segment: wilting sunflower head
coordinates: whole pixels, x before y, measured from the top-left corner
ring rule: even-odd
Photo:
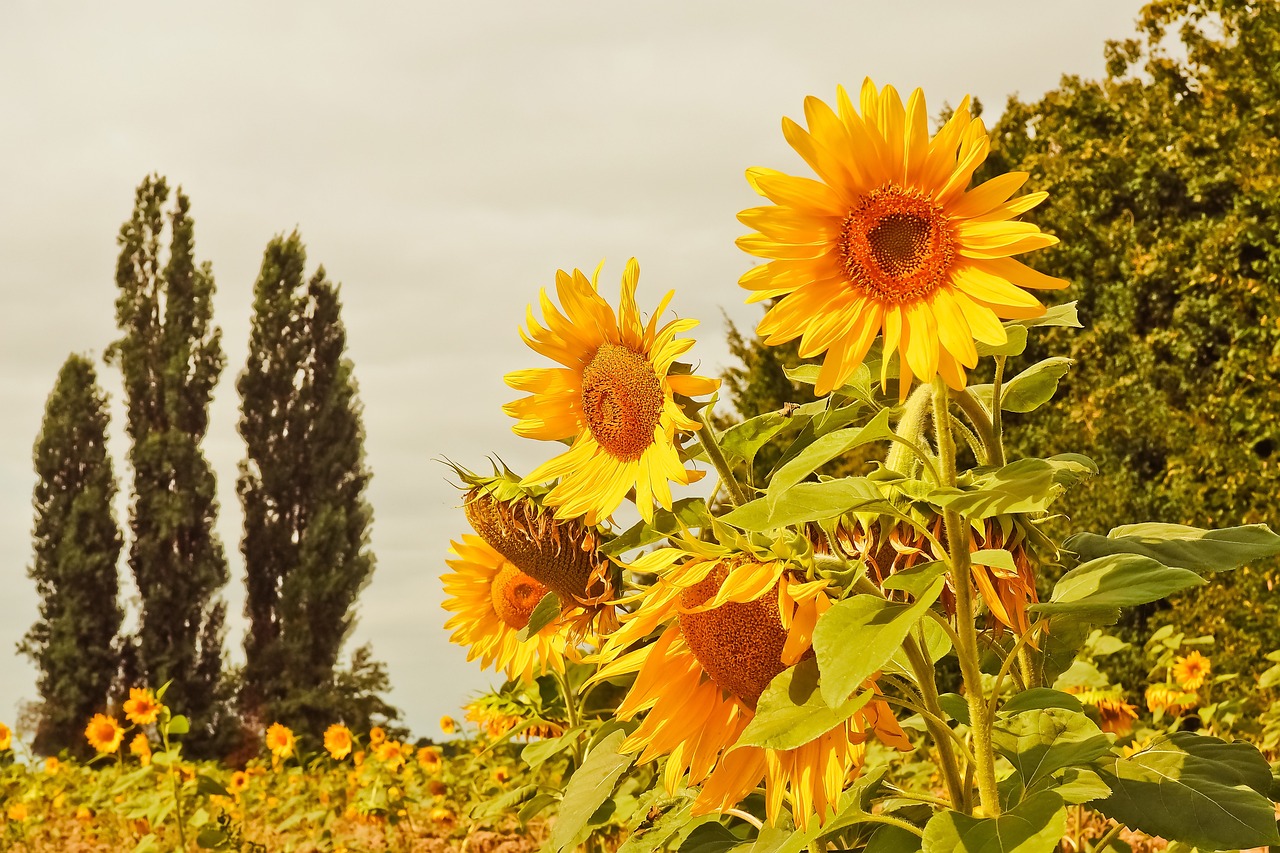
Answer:
[[[886,380],[891,354],[899,352],[900,392],[904,398],[914,376],[925,382],[940,374],[953,388],[965,387],[965,370],[978,364],[975,341],[995,345],[1007,341],[1000,320],[1037,317],[1045,308],[1023,289],[1064,288],[1067,282],[1032,270],[1012,256],[1058,243],[1057,239],[1015,218],[1046,199],[1045,192],[1010,199],[1029,175],[1008,172],[969,190],[973,174],[988,155],[988,134],[964,100],[941,129],[931,136],[923,93],[916,88],[905,105],[892,85],[879,89],[867,78],[856,106],[840,87],[835,110],[813,96],[805,99],[806,128],[784,118],[783,135],[819,177],[818,181],[763,168],[748,169],[747,178],[755,190],[774,204],[740,212],[740,222],[758,231],[738,239],[740,248],[770,261],[745,273],[739,283],[753,293],[748,301],[776,299],[757,329],[770,346],[800,338],[800,357],[825,356],[815,389],[821,395],[843,385],[863,360],[876,337],[883,334],[882,385]]]
[[[1149,686],[1145,696],[1148,710],[1154,714],[1166,713],[1175,717],[1182,715],[1186,711],[1195,707],[1199,701],[1196,693],[1185,691],[1166,683],[1157,683]]]
[[[617,313],[597,292],[596,283],[581,272],[557,271],[556,286],[563,315],[543,290],[540,301],[546,329],[537,323],[531,307],[527,315],[528,332],[520,332],[526,343],[537,352],[559,362],[564,367],[529,369],[506,374],[507,385],[530,395],[507,404],[503,410],[519,421],[512,429],[521,436],[551,441],[570,440],[570,449],[534,470],[522,481],[530,486],[558,479],[544,503],[555,508],[558,519],[582,517],[591,526],[611,515],[632,488],[639,513],[652,521],[654,502],[670,510],[672,503],[669,481],[687,485],[702,473],[685,469],[680,457],[679,433],[696,431],[701,425],[683,412],[674,397],[693,397],[713,393],[720,381],[678,371],[674,360],[689,350],[695,341],[675,337],[699,324],[692,319],[675,320],[659,328],[658,321],[673,294],[669,292],[644,326],[635,297],[640,267],[633,258],[626,265]]]
[[[451,542],[451,552],[455,558],[445,561],[454,572],[443,575],[442,579],[447,597],[441,606],[455,614],[444,625],[452,631],[451,641],[469,648],[468,661],[480,657],[482,667],[504,670],[508,678],[527,680],[550,669],[562,671],[570,633],[569,626],[562,620],[553,621],[523,643],[517,634],[528,625],[533,610],[548,590],[546,586],[523,572],[479,536],[464,535],[461,542]]]

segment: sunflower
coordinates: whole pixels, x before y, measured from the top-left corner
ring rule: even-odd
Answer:
[[[345,758],[351,753],[353,745],[353,738],[350,729],[342,724],[336,723],[329,726],[324,733],[323,740],[325,748],[333,758],[340,761]]]
[[[147,725],[155,722],[162,707],[150,690],[138,688],[130,688],[130,698],[124,702],[123,708],[127,719],[138,725]]]
[[[439,725],[444,734],[454,734],[458,729],[458,725],[455,719],[447,715],[445,715],[440,718]]]
[[[812,96],[805,100],[806,129],[784,118],[783,135],[821,180],[793,176],[765,168],[750,168],[746,176],[755,191],[775,204],[743,210],[738,220],[757,231],[737,240],[743,251],[770,260],[741,276],[740,285],[753,292],[748,302],[777,299],[757,328],[767,344],[776,345],[800,338],[799,354],[803,359],[826,353],[814,390],[821,395],[841,386],[864,359],[874,339],[883,332],[882,385],[886,380],[891,353],[899,352],[900,392],[904,397],[914,375],[927,382],[939,373],[951,387],[964,388],[966,369],[977,365],[975,341],[998,346],[1008,339],[999,320],[1038,317],[1045,308],[1022,288],[1057,289],[1067,282],[1032,270],[1012,256],[1058,243],[1057,239],[1015,218],[1046,199],[1045,192],[1010,199],[1029,175],[1009,172],[968,190],[970,180],[989,152],[988,134],[965,100],[932,138],[923,93],[916,88],[905,107],[892,85],[880,90],[867,78],[861,89],[859,113],[843,88],[837,88],[837,110]]]
[[[1080,687],[1068,687],[1066,691],[1075,695],[1079,701],[1094,708],[1098,714],[1099,726],[1103,731],[1112,733],[1120,737],[1125,737],[1132,732],[1133,722],[1138,716],[1136,708],[1129,703],[1125,702],[1123,692],[1117,688],[1102,688],[1092,689]]]
[[[0,721],[0,751],[6,751],[12,748],[12,730],[4,723]]]
[[[570,449],[533,470],[522,482],[532,485],[560,479],[544,499],[560,519],[582,517],[591,526],[612,514],[633,487],[637,508],[644,519],[652,521],[654,501],[669,510],[673,501],[668,480],[686,486],[702,474],[685,468],[680,458],[677,431],[698,431],[700,424],[683,413],[673,396],[691,397],[709,394],[719,387],[719,380],[673,371],[673,362],[692,347],[694,340],[674,337],[699,325],[695,319],[674,320],[659,329],[657,324],[674,292],[669,292],[643,327],[635,297],[640,267],[632,258],[623,273],[619,311],[615,313],[582,272],[556,272],[557,295],[566,314],[561,314],[543,290],[540,301],[547,329],[537,324],[530,306],[527,319],[529,333],[520,332],[529,347],[565,366],[514,371],[504,377],[509,387],[531,394],[506,405],[503,410],[519,421],[512,430],[525,437],[554,441],[572,440]]]
[[[767,816],[775,823],[786,798],[798,826],[805,827],[815,815],[820,822],[829,818],[849,777],[861,769],[867,735],[873,730],[885,743],[905,750],[912,747],[884,702],[876,698],[839,725],[795,749],[777,750],[736,744],[754,715],[760,697],[773,678],[810,655],[810,640],[817,617],[830,606],[825,581],[805,582],[795,576],[787,561],[762,559],[752,554],[689,555],[678,549],[663,549],[636,561],[635,570],[658,572],[659,581],[640,595],[640,606],[606,642],[595,681],[636,672],[636,682],[616,713],[623,721],[648,712],[622,749],[639,753],[641,762],[668,755],[663,784],[674,793],[687,773],[687,785],[703,785],[694,807],[694,815],[727,810],[765,781]],[[668,624],[656,641],[623,654],[623,650],[664,623]]]
[[[151,763],[152,751],[149,741],[145,733],[139,731],[131,740],[129,746],[130,753],[138,757],[139,761],[142,766],[147,766]]]
[[[294,752],[296,744],[296,737],[292,730],[278,722],[269,726],[266,732],[265,741],[267,747],[275,759],[282,759],[290,757]]]
[[[375,747],[385,741],[387,737],[385,729],[379,726],[372,726],[369,732],[369,745]]]
[[[89,744],[99,753],[108,754],[116,752],[122,742],[124,731],[115,718],[99,713],[92,717],[85,730],[85,737]]]
[[[229,792],[234,795],[237,795],[244,791],[249,786],[250,778],[246,772],[242,771],[234,771],[231,776],[227,787]]]
[[[1148,709],[1154,714],[1167,713],[1174,717],[1180,716],[1186,711],[1195,707],[1198,703],[1198,695],[1194,692],[1187,692],[1165,683],[1157,683],[1151,685],[1147,688],[1145,696]]]
[[[403,744],[395,740],[387,740],[377,746],[376,753],[376,758],[392,771],[400,769],[405,764],[406,756]]]
[[[493,667],[504,671],[510,680],[527,680],[550,669],[563,673],[568,631],[562,623],[554,621],[523,643],[517,633],[527,626],[532,612],[547,591],[545,586],[519,569],[478,536],[463,534],[461,543],[453,540],[451,553],[457,558],[445,561],[455,572],[441,577],[447,597],[441,606],[455,614],[444,624],[454,643],[469,647],[468,661],[479,657],[483,668]],[[451,717],[443,717],[440,728],[448,735],[457,727]]]
[[[417,750],[416,758],[419,765],[428,772],[432,773],[439,772],[441,765],[441,758],[438,750],[430,746],[425,746]]]
[[[1211,670],[1211,662],[1209,658],[1203,655],[1198,651],[1192,651],[1189,655],[1177,658],[1172,670],[1173,677],[1179,686],[1186,690],[1198,690],[1204,683]]]

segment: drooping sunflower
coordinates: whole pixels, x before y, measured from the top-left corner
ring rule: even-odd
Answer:
[[[1136,707],[1125,701],[1123,691],[1118,688],[1097,688],[1067,687],[1067,692],[1074,694],[1084,704],[1092,707],[1097,711],[1099,727],[1104,731],[1115,734],[1119,737],[1125,737],[1132,732],[1134,722],[1138,717]]]
[[[446,630],[453,630],[450,641],[468,647],[468,660],[480,658],[482,669],[491,667],[504,671],[510,680],[528,680],[551,669],[563,673],[569,631],[563,622],[553,621],[523,643],[517,633],[527,626],[534,609],[547,592],[547,587],[522,571],[479,536],[464,534],[460,542],[451,541],[451,553],[456,557],[445,561],[454,572],[441,576],[447,597],[441,606],[454,614],[445,624]],[[441,719],[441,728],[447,734],[453,732],[454,720],[446,717]]]
[[[692,347],[694,339],[676,339],[676,335],[699,325],[694,319],[677,319],[659,328],[658,322],[674,292],[668,292],[646,325],[642,325],[635,295],[640,268],[633,257],[625,267],[617,313],[597,292],[596,283],[578,270],[556,273],[556,287],[563,315],[543,290],[540,301],[546,329],[537,323],[530,307],[523,339],[533,349],[564,366],[516,371],[505,375],[508,386],[530,394],[503,407],[518,423],[512,428],[520,436],[552,441],[571,440],[571,448],[532,471],[522,482],[531,485],[560,480],[544,499],[560,519],[582,516],[589,526],[610,516],[634,487],[636,507],[646,520],[652,520],[654,502],[669,510],[672,503],[669,481],[687,486],[703,473],[683,467],[676,433],[697,431],[701,425],[682,412],[674,396],[695,397],[712,393],[720,381],[673,371],[674,361]]]
[[[786,561],[763,559],[751,554],[695,556],[678,554],[678,549],[663,549],[638,560],[633,568],[660,573],[658,582],[643,593],[640,605],[606,643],[600,655],[605,662],[595,677],[598,681],[634,671],[637,680],[616,714],[624,720],[649,712],[622,747],[645,761],[667,755],[663,784],[673,793],[687,776],[686,784],[703,786],[694,806],[694,815],[728,810],[764,781],[768,819],[775,822],[786,799],[798,826],[829,818],[845,784],[861,770],[867,736],[873,731],[883,742],[901,749],[913,748],[884,701],[875,698],[842,723],[794,749],[776,750],[737,743],[753,717],[760,697],[773,678],[811,655],[811,638],[818,616],[830,606],[825,580],[807,582],[793,574]],[[665,622],[667,626],[656,641],[630,651],[623,650]]]
[[[841,386],[863,360],[877,335],[883,334],[882,385],[886,378],[891,353],[899,352],[900,388],[904,398],[914,375],[925,382],[940,374],[952,388],[965,387],[965,369],[977,366],[976,342],[999,345],[1008,339],[1000,320],[1037,317],[1046,309],[1024,289],[1057,289],[1068,283],[1032,270],[1012,256],[1056,244],[1059,240],[1016,218],[1048,197],[1042,191],[1011,198],[1029,176],[1023,172],[1006,173],[969,190],[970,179],[989,153],[988,133],[965,99],[938,133],[930,137],[924,95],[916,88],[905,105],[892,85],[879,90],[869,78],[863,83],[857,108],[842,87],[838,88],[836,110],[814,97],[805,98],[806,129],[790,119],[783,119],[784,136],[820,179],[792,176],[767,168],[749,168],[747,178],[757,192],[774,203],[740,212],[740,222],[758,231],[737,240],[744,251],[770,260],[741,276],[740,285],[753,292],[748,302],[777,299],[757,328],[767,344],[776,345],[800,338],[799,355],[806,358],[826,353],[815,389],[821,395]]]
[[[139,731],[130,742],[129,747],[130,753],[138,757],[139,761],[142,766],[147,766],[151,763],[152,753],[150,743],[145,733]]]
[[[1163,682],[1149,685],[1145,694],[1148,710],[1155,714],[1166,713],[1174,717],[1180,716],[1186,711],[1197,706],[1199,699],[1195,692],[1183,691],[1172,685]]]
[[[1198,690],[1204,683],[1211,670],[1211,660],[1198,651],[1193,650],[1190,654],[1176,659],[1172,672],[1174,679],[1180,687],[1186,690]]]
[[[156,699],[151,690],[139,688],[130,688],[130,698],[124,702],[123,709],[128,720],[138,725],[147,725],[155,722],[163,706]]]
[[[340,761],[345,758],[351,753],[353,746],[353,737],[349,728],[341,723],[334,723],[327,728],[323,736],[323,741],[326,751],[335,759]]]
[[[109,754],[116,752],[119,748],[123,739],[124,731],[115,718],[98,712],[92,717],[85,730],[85,736],[90,746],[100,753]]]

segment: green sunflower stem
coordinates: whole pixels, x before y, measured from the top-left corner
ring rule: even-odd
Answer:
[[[580,716],[578,704],[579,700],[578,694],[571,685],[567,673],[553,668],[551,672],[556,681],[565,704],[567,723],[570,730],[577,728],[580,723]],[[578,737],[572,744],[572,749],[575,768],[581,765],[583,757],[582,738]]]
[[[923,440],[926,425],[930,412],[931,396],[929,386],[923,385],[917,387],[907,399],[904,409],[895,429],[895,433],[905,441],[893,443],[886,458],[885,467],[900,474],[913,475],[918,469],[917,460],[912,446],[919,447]]]
[[[991,414],[992,434],[993,438],[989,448],[990,457],[989,462],[992,466],[999,467],[1005,464],[1002,429],[1002,408],[1001,401],[1003,380],[1007,357],[998,355],[995,359],[995,370],[992,388],[992,410]]]
[[[956,621],[960,646],[957,651],[970,713],[976,781],[978,785],[980,802],[985,816],[994,817],[1000,813],[992,738],[993,719],[984,700],[975,617],[974,591],[972,587],[968,523],[954,510],[945,510],[944,515],[951,578],[956,600]],[[955,487],[957,482],[956,451],[949,413],[950,405],[949,390],[940,376],[933,381],[934,419],[944,486]]]
[[[727,459],[720,447],[717,438],[704,409],[698,411],[697,418],[701,425],[698,435],[698,439],[712,464],[716,469],[721,482],[724,486],[731,502],[735,507],[744,505],[748,499],[742,487],[733,474]]]
[[[934,668],[927,654],[914,637],[908,636],[903,648],[919,687],[928,716],[921,715],[938,751],[940,768],[953,810],[963,810],[965,797],[962,780],[952,738],[954,734],[944,722],[944,713],[940,706]]]

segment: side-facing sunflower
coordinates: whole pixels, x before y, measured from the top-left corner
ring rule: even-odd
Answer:
[[[558,672],[564,672],[564,657],[569,646],[569,627],[558,619],[522,643],[517,634],[527,626],[534,609],[548,591],[545,585],[522,571],[479,536],[464,534],[460,541],[451,541],[451,554],[455,557],[445,561],[454,571],[441,576],[447,597],[441,606],[454,614],[445,624],[446,630],[453,630],[450,641],[468,647],[468,660],[480,658],[482,669],[491,667],[505,672],[510,680],[528,680],[551,669]],[[450,733],[442,717],[441,728]]]
[[[886,378],[891,354],[899,351],[900,387],[904,397],[914,375],[927,382],[939,374],[954,388],[965,387],[965,369],[977,366],[975,341],[999,345],[1007,339],[1000,320],[1037,317],[1045,308],[1022,288],[1057,289],[1068,283],[1032,270],[1012,256],[1056,244],[1059,240],[1016,218],[1046,199],[1046,193],[1032,193],[1011,199],[1029,175],[1008,172],[969,190],[973,174],[989,153],[988,135],[980,119],[972,117],[967,97],[935,136],[928,133],[928,115],[921,90],[912,91],[905,107],[892,85],[880,90],[867,78],[856,108],[843,88],[838,88],[836,110],[813,96],[804,101],[807,130],[788,118],[783,120],[783,135],[821,180],[793,176],[765,168],[748,169],[747,178],[757,192],[774,203],[740,212],[740,222],[758,231],[737,240],[743,251],[771,260],[742,275],[740,285],[753,292],[748,301],[777,299],[757,328],[771,346],[800,338],[799,356],[826,355],[814,390],[821,395],[841,386],[863,360],[877,335],[883,334],[882,385]]]
[[[825,581],[805,581],[788,561],[749,552],[720,550],[688,541],[689,549],[662,549],[635,562],[635,570],[658,573],[658,582],[637,597],[641,605],[605,643],[596,680],[637,672],[635,684],[616,713],[623,720],[648,712],[623,747],[645,761],[667,755],[663,784],[673,793],[687,775],[687,784],[703,786],[694,806],[694,815],[728,810],[764,781],[768,818],[775,823],[786,799],[798,826],[829,817],[846,782],[861,770],[867,735],[873,731],[887,744],[904,749],[912,748],[885,702],[875,698],[842,723],[793,749],[778,750],[737,743],[754,716],[760,697],[773,678],[811,655],[811,638],[818,616],[830,606]],[[629,651],[625,649],[663,624],[667,625],[656,641]]]
[[[352,733],[348,727],[340,723],[334,723],[327,728],[323,736],[323,742],[326,750],[335,760],[341,760],[345,758],[351,753],[354,741]]]
[[[570,449],[533,470],[523,481],[530,485],[559,480],[544,501],[562,518],[582,517],[591,526],[611,515],[634,487],[636,505],[644,519],[652,521],[654,501],[669,510],[673,502],[668,481],[687,486],[702,473],[683,467],[676,433],[698,431],[700,424],[683,413],[673,396],[693,397],[712,393],[720,381],[672,371],[675,360],[693,347],[694,339],[677,339],[675,335],[698,326],[698,320],[678,319],[658,328],[658,321],[675,292],[669,292],[643,326],[635,296],[640,267],[633,257],[625,267],[617,313],[597,292],[596,283],[578,270],[556,273],[557,296],[565,313],[561,314],[543,289],[540,301],[546,329],[537,323],[530,306],[523,338],[533,350],[565,366],[514,371],[504,378],[509,386],[530,395],[507,404],[503,410],[519,421],[512,429],[521,436],[551,441],[572,440]]]

